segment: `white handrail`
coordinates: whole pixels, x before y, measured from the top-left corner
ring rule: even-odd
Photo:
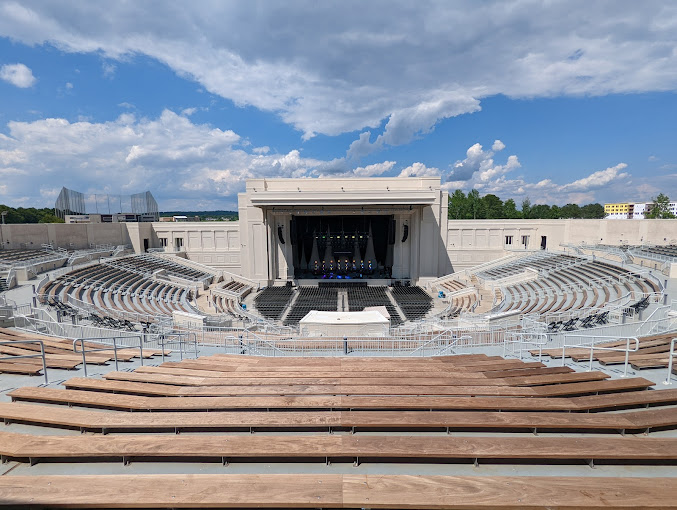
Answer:
[[[665,385],[672,385],[671,377],[672,375],[673,361],[675,353],[675,346],[677,342],[677,338],[672,338],[670,345],[670,350],[668,364],[667,374],[666,379],[663,383]]]
[[[593,353],[594,349],[601,350],[619,352],[625,352],[624,372],[621,377],[626,377],[629,361],[629,352],[637,352],[639,349],[639,341],[638,337],[630,336],[613,339],[609,339],[609,341],[626,339],[626,348],[624,349],[609,347],[602,347],[598,346],[593,343],[589,345],[590,350],[589,365],[588,371],[592,371],[592,365],[594,357]],[[565,351],[567,347],[572,348],[588,348],[586,344],[568,345],[565,340],[562,347],[562,366],[565,366]],[[577,335],[569,335],[570,339],[576,337],[588,339],[591,338],[587,335]],[[635,349],[630,349],[630,341],[634,341],[635,345]]]

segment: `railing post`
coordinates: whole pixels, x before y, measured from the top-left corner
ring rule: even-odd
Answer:
[[[143,340],[142,336],[138,336],[139,340],[140,344],[139,343],[140,353],[140,364],[142,367],[144,362],[143,353]]]
[[[80,339],[76,339],[75,341],[74,339],[74,349],[77,353],[76,347],[79,340],[81,342],[81,344],[83,363],[84,376],[88,378],[86,359],[86,355],[85,351],[84,340]]]
[[[116,342],[117,338],[115,337],[113,337],[113,342],[114,358],[116,371],[119,371],[118,361],[117,350]]]
[[[43,370],[45,382],[45,384],[49,384],[46,361],[45,353],[44,344],[41,340],[39,343],[41,350],[41,355],[43,366]]]
[[[627,372],[629,360],[629,352],[630,338],[629,336],[626,340],[626,350],[625,355],[624,372],[622,376],[622,377],[626,377],[627,376]]]
[[[667,376],[665,381],[662,383],[665,385],[670,385],[672,384],[671,380],[673,364],[673,361],[675,345],[677,342],[677,338],[673,338],[671,342],[670,354],[669,356]]]

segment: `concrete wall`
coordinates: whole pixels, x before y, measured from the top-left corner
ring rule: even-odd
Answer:
[[[82,249],[89,248],[90,244],[131,244],[127,226],[134,224],[119,223],[115,224],[56,224],[16,224],[0,225],[0,242],[4,249],[19,249],[25,247],[32,249],[40,249],[42,244],[48,244],[69,249]]]
[[[160,239],[167,239],[167,251],[171,251],[179,238],[183,240],[183,248],[187,256],[191,260],[211,266],[215,268],[227,270],[238,274],[242,274],[240,231],[238,222],[155,222],[151,224],[137,224],[141,226],[148,225],[152,230],[146,234],[151,238],[151,247],[160,247]],[[143,236],[139,236],[141,245]]]
[[[542,235],[546,237],[547,249],[556,251],[565,249],[559,244],[568,243],[607,244],[611,245],[630,244],[638,245],[643,243],[662,244],[677,243],[677,220],[614,220],[600,219],[587,220],[569,219],[567,220],[448,220],[447,253],[454,271],[462,270],[501,257],[508,253],[507,249],[539,249]],[[528,245],[525,247],[521,244],[522,236],[528,236]],[[512,245],[506,246],[506,236],[512,236]]]

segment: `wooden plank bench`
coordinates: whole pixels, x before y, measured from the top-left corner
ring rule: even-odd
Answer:
[[[454,377],[421,379],[397,378],[351,378],[353,377],[304,379],[303,384],[307,385],[330,386],[383,386],[387,385],[396,386],[432,386],[437,387],[452,386],[535,386],[575,382],[596,381],[610,378],[604,372],[581,372],[562,374],[555,374],[536,376],[524,376],[505,379],[500,378],[466,377],[462,373]],[[183,386],[278,386],[298,384],[298,382],[291,379],[263,378],[207,378],[156,373],[148,373],[144,371],[132,372],[109,372],[103,376],[109,380],[119,380]]]
[[[149,507],[162,508],[190,507],[213,508],[323,508],[328,509],[351,508],[431,508],[453,510],[540,508],[576,509],[671,508],[677,498],[677,483],[675,478],[641,477],[560,477],[538,476],[529,477],[463,476],[295,474],[164,474],[160,475],[0,476],[0,499],[8,505],[100,507],[103,503],[109,508]]]
[[[591,461],[610,460],[636,462],[677,461],[677,438],[619,437],[581,437],[573,439],[568,437],[477,437],[431,436],[289,435],[282,436],[240,435],[206,436],[182,435],[175,437],[165,435],[45,436],[0,432],[0,456],[13,459],[30,459],[31,465],[41,459],[98,460],[116,458],[173,461],[177,458],[200,459],[224,459],[240,461],[263,459],[271,460],[342,459],[351,461],[355,459],[396,462],[402,459],[422,461],[442,461],[474,459],[475,462],[495,459],[537,462],[566,461]]]
[[[15,403],[0,403],[0,417],[6,422],[22,422],[45,426],[67,427],[84,430],[114,431],[187,430],[193,429],[208,430],[250,429],[321,430],[334,428],[372,430],[480,430],[559,430],[582,431],[644,431],[656,427],[674,428],[677,424],[677,408],[652,409],[619,413],[507,412],[473,411],[372,411],[276,412],[174,412],[152,413],[104,412],[50,406],[47,413],[42,405]]]
[[[0,361],[0,373],[31,375],[41,375],[42,365],[41,359],[39,365],[34,363],[30,363],[30,359],[24,358],[15,361],[5,361],[7,360]]]
[[[241,398],[237,397],[151,397],[114,393],[35,387],[22,387],[7,393],[13,400],[75,405],[124,410],[178,411],[263,409],[270,410],[301,409],[327,410],[340,409],[376,409],[391,410],[395,409],[474,410],[555,411],[586,411],[677,404],[677,389],[666,389],[655,391],[638,391],[587,396],[550,398],[544,397],[484,397],[390,396],[278,396]]]
[[[418,386],[414,387],[404,386],[351,386],[339,385],[309,386],[301,384],[293,385],[263,386],[178,386],[165,384],[118,381],[110,379],[101,380],[82,378],[72,378],[64,382],[66,388],[114,391],[131,394],[163,396],[227,396],[282,395],[482,395],[505,396],[540,396],[545,387],[476,386]],[[573,388],[570,392],[559,390],[561,394],[573,394],[578,391]],[[586,393],[593,392],[598,390],[584,388]],[[625,384],[633,384],[629,378]]]
[[[63,383],[67,388],[112,391],[123,393],[152,396],[210,396],[299,395],[438,395],[504,396],[541,397],[567,396],[606,392],[646,389],[655,383],[643,378],[631,378],[533,387],[482,386],[459,386],[433,387],[423,386],[415,387],[369,386],[365,387],[345,386],[310,386],[300,385],[278,386],[205,386],[201,387],[179,386],[151,383],[141,383],[129,381],[102,380],[83,378],[71,378]]]
[[[356,375],[343,375],[339,372],[332,371],[307,373],[298,374],[293,372],[279,373],[256,372],[252,373],[226,372],[203,370],[195,370],[187,368],[178,368],[163,366],[143,366],[135,369],[135,373],[151,373],[195,377],[201,377],[228,378],[236,380],[262,380],[269,379],[286,380],[294,378],[305,380],[310,379],[350,377],[357,379],[374,379],[383,378],[393,380],[393,375],[388,372],[376,372],[366,371]],[[548,367],[544,368],[529,368],[488,371],[462,371],[462,378],[503,378],[572,373],[573,369],[569,367]],[[397,380],[409,381],[414,380],[432,380],[459,377],[454,373],[407,372],[397,376]]]

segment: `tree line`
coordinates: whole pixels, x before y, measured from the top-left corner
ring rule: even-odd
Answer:
[[[494,194],[488,194],[482,197],[477,190],[473,189],[467,195],[459,189],[449,196],[448,219],[562,219],[566,218],[597,219],[605,217],[604,208],[601,204],[597,203],[580,206],[576,204],[567,204],[563,206],[540,204],[532,205],[528,197],[523,200],[518,211],[516,202],[512,199],[504,201]]]
[[[33,208],[15,208],[0,204],[0,214],[7,212],[4,215],[4,223],[8,224],[27,223],[63,223],[64,221],[54,215],[54,209],[50,208],[43,208],[39,209]]]

